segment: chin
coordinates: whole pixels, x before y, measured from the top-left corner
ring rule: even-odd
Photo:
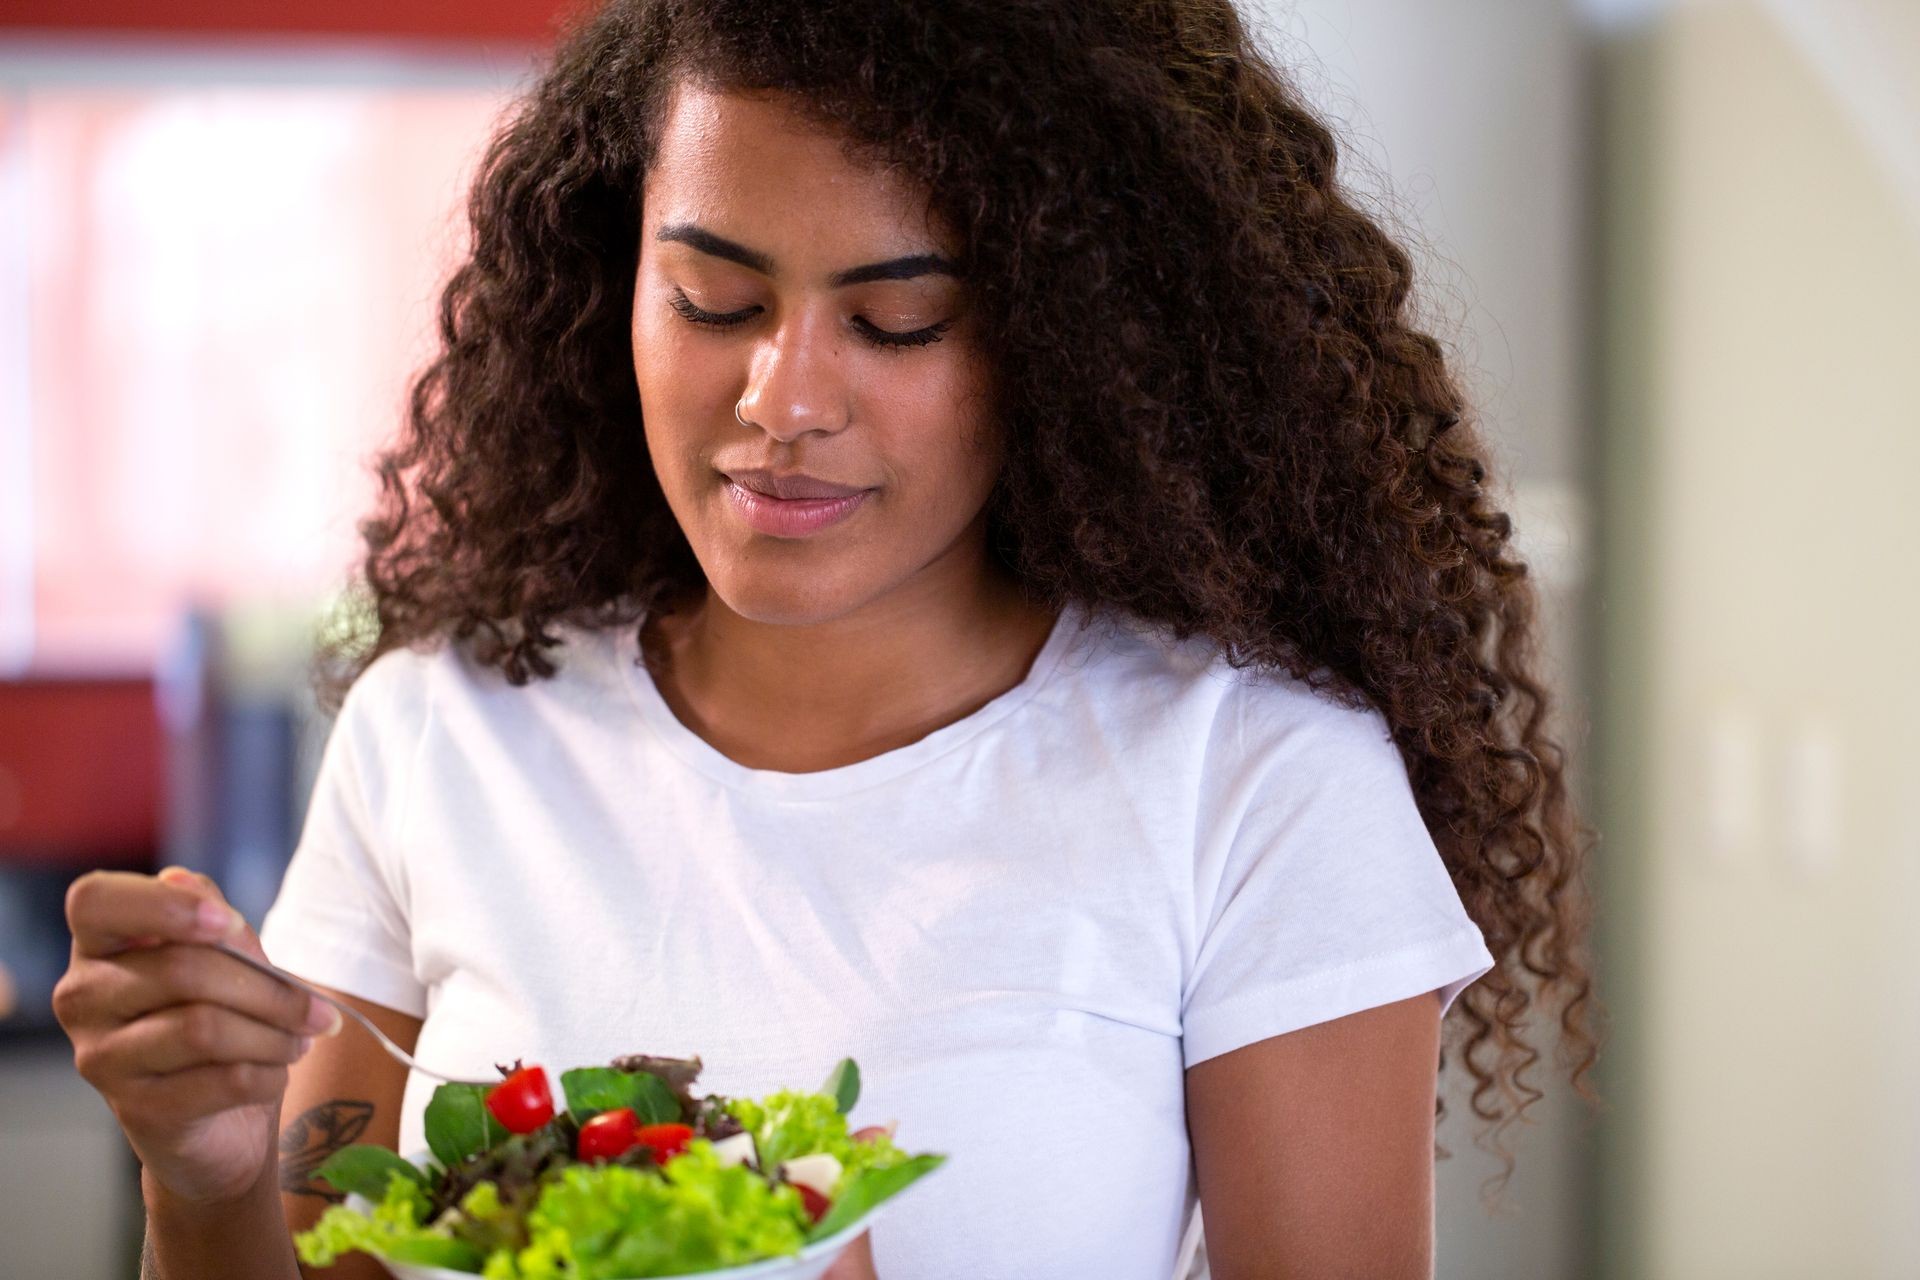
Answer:
[[[760,565],[708,571],[708,587],[733,613],[752,621],[770,625],[803,626],[829,622],[850,614],[880,592],[860,584],[841,580],[841,576],[799,570],[794,566]]]

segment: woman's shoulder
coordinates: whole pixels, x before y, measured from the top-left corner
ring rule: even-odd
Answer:
[[[1329,669],[1319,666],[1302,675],[1285,668],[1259,664],[1234,665],[1214,638],[1201,634],[1178,637],[1171,628],[1103,607],[1089,630],[1097,639],[1085,648],[1099,657],[1082,660],[1103,698],[1146,706],[1158,723],[1178,718],[1201,723],[1209,754],[1274,757],[1332,764],[1350,761],[1355,755],[1383,758],[1394,750],[1387,721],[1380,711],[1364,698],[1342,694]]]
[[[507,712],[523,714],[530,704],[557,700],[569,702],[603,695],[619,645],[616,627],[551,623],[545,630],[559,642],[541,651],[550,673],[530,675],[524,683],[514,684],[499,664],[481,659],[473,641],[442,634],[383,650],[361,670],[343,697],[339,717],[369,727],[418,726],[431,709],[457,706],[483,715]]]
[[[1211,638],[1198,634],[1180,637],[1168,626],[1110,604],[1078,607],[1071,621],[1074,631],[1063,665],[1108,688],[1104,690],[1159,699],[1186,688],[1224,687],[1231,679]]]
[[[1370,710],[1349,708],[1331,690],[1331,673],[1324,667],[1314,669],[1304,678],[1284,668],[1258,664],[1234,665],[1220,643],[1210,635],[1196,632],[1180,637],[1172,627],[1108,605],[1089,610],[1088,641],[1080,646],[1082,666],[1093,668],[1106,682],[1161,698],[1184,689],[1199,690],[1218,700],[1223,709],[1249,710],[1265,716],[1292,720],[1365,718]]]

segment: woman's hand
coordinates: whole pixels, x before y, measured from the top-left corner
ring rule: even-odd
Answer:
[[[203,1204],[235,1199],[254,1186],[275,1151],[275,1127],[290,1064],[305,1052],[311,1036],[339,1030],[337,1011],[205,945],[219,940],[264,959],[258,940],[209,879],[172,867],[155,876],[94,871],[73,882],[65,903],[73,944],[69,968],[53,990],[53,1011],[74,1045],[76,1069],[109,1103],[148,1175],[180,1200]]]
[[[875,1270],[871,1250],[871,1231],[862,1231],[858,1237],[841,1252],[823,1276],[821,1280],[878,1280]]]

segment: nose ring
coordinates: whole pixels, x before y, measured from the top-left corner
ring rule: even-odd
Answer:
[[[743,426],[752,426],[745,420],[740,411],[738,401],[733,408],[733,413],[737,421]]]

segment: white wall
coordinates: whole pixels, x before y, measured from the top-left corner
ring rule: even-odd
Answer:
[[[1605,511],[1606,811],[1619,1017],[1605,1202],[1606,1275],[1646,1280],[1920,1276],[1920,950],[1913,924],[1919,896],[1920,682],[1913,667],[1920,614],[1919,412],[1913,387],[1920,349],[1920,231],[1901,133],[1920,146],[1916,120],[1876,117],[1889,67],[1920,82],[1920,24],[1880,0],[1823,2],[1811,27],[1786,0],[1706,0],[1634,13],[1610,33]]]

